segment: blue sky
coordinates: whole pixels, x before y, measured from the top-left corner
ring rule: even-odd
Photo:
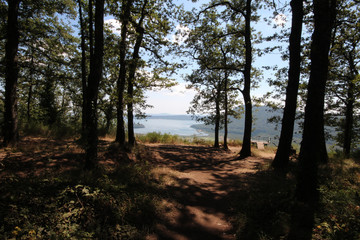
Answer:
[[[180,70],[178,75],[174,75],[173,77],[178,83],[178,85],[173,87],[171,90],[149,91],[146,93],[148,103],[154,107],[146,110],[146,113],[151,114],[159,114],[163,113],[172,114],[186,114],[186,113],[195,94],[195,91],[191,89],[186,89],[186,83],[184,80],[184,74],[191,73],[192,69],[190,68]],[[254,66],[258,68],[269,65],[271,66],[275,65],[284,66],[288,64],[282,61],[279,52],[275,52],[271,54],[266,54],[261,57],[254,56]],[[257,24],[252,26],[256,32],[262,32],[264,36],[270,35],[276,31],[280,31],[281,27],[274,29],[265,23],[262,18],[272,16],[270,11],[262,9],[259,13],[261,16],[261,20]],[[273,72],[264,70],[263,76],[258,89],[252,89],[251,95],[255,97],[260,97],[267,92],[271,90],[266,81],[266,79],[273,76]],[[181,3],[185,6],[186,10],[190,10],[195,6],[197,8],[206,1],[199,1],[195,4],[190,0],[178,0],[179,4]],[[270,43],[272,42],[254,46],[258,48],[264,48],[267,46],[272,46],[278,43]],[[110,16],[105,21],[107,22],[111,22]],[[289,21],[289,16],[285,16]],[[289,22],[285,25],[288,26]]]

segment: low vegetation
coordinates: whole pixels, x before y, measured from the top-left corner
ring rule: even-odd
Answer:
[[[234,223],[237,233],[238,239],[259,239],[263,240],[274,239],[285,239],[291,228],[291,217],[294,204],[295,178],[296,166],[293,165],[291,170],[286,174],[282,175],[272,170],[269,165],[265,164],[265,166],[260,166],[258,172],[249,178],[247,182],[248,188],[237,196],[235,207],[237,213]],[[318,209],[315,215],[315,222],[312,239],[316,240],[325,239],[360,239],[360,167],[359,160],[332,158],[328,166],[323,166],[320,170],[320,200],[318,204]]]
[[[1,150],[0,175],[1,182],[0,189],[0,218],[4,220],[0,224],[0,239],[7,239],[141,239],[153,232],[160,215],[164,212],[162,201],[170,194],[166,189],[167,185],[177,184],[174,177],[177,172],[170,169],[153,168],[152,164],[147,163],[150,153],[146,147],[140,144],[133,152],[120,159],[119,154],[112,150],[110,141],[102,141],[100,151],[101,167],[92,171],[84,171],[80,168],[82,159],[82,150],[72,141],[33,138],[24,139],[16,149],[6,148]],[[291,216],[294,203],[295,176],[296,164],[292,164],[288,174],[280,174],[271,169],[270,162],[265,161],[263,165],[258,167],[258,171],[239,178],[238,184],[244,187],[233,196],[230,203],[233,208],[234,217],[232,221],[238,239],[285,239],[291,228]],[[360,170],[359,159],[347,159],[332,157],[329,164],[320,168],[320,190],[321,196],[313,230],[313,239],[360,239]],[[138,138],[145,142],[175,144],[186,144],[190,141],[178,136],[155,133],[151,133]],[[194,137],[192,143],[203,144]],[[205,145],[210,145],[205,140]],[[65,149],[68,154],[64,155]]]
[[[185,137],[177,135],[173,135],[165,133],[163,134],[159,132],[149,132],[151,133],[143,134],[139,134],[136,139],[143,143],[152,143],[173,144],[180,144],[199,145],[203,145],[212,146],[214,143],[214,141],[203,137],[191,136],[193,137]],[[234,140],[235,141],[231,141],[233,145],[237,144],[239,142]]]
[[[0,201],[1,212],[0,239],[136,239],[140,239],[150,231],[155,220],[159,198],[159,192],[161,187],[152,175],[150,166],[144,161],[130,161],[120,164],[107,159],[113,163],[103,162],[100,169],[85,172],[74,164],[69,171],[62,171],[61,166],[66,164],[66,159],[61,159],[57,162],[56,157],[50,154],[57,154],[55,149],[43,142],[38,146],[21,146],[17,149],[6,149],[0,153],[7,156],[1,162],[1,183],[0,190],[1,194]],[[59,146],[60,149],[66,148],[72,152],[67,157],[73,161],[77,161],[76,152],[71,150],[78,148],[68,141],[67,145]],[[52,168],[47,170],[37,167],[43,159],[36,159],[38,150],[45,156],[46,160]],[[13,172],[13,166],[21,169],[27,165],[31,166],[30,173],[23,174],[19,171]],[[29,152],[34,152],[34,158],[28,157]]]

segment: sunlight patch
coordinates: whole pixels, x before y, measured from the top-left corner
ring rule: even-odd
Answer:
[[[287,19],[286,15],[282,14],[277,14],[274,19],[273,21],[274,21],[277,26],[278,26],[285,27],[283,26],[287,23]]]
[[[109,19],[104,21],[105,25],[107,25],[114,34],[116,34],[120,35],[121,31],[121,24],[118,20],[114,19]]]

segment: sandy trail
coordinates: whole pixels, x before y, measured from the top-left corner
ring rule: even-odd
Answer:
[[[197,239],[236,239],[231,222],[231,217],[233,216],[232,207],[236,194],[246,183],[242,178],[249,174],[256,173],[260,165],[267,161],[266,158],[250,157],[243,160],[236,160],[236,154],[240,149],[232,147],[231,151],[218,150],[213,148],[198,146],[160,145],[148,145],[154,156],[152,160],[153,164],[160,166],[154,171],[167,182],[166,191],[168,197],[162,203],[165,210],[161,217],[161,221],[156,227],[156,233],[147,237],[147,239],[174,239],[178,240]],[[269,155],[263,155],[266,157],[273,157]]]

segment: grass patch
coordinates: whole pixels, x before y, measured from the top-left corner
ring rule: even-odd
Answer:
[[[152,132],[142,135],[137,135],[137,140],[138,140],[144,143],[163,143],[172,144],[181,143],[181,138],[177,135],[166,134],[162,134],[159,132]]]
[[[210,146],[214,144],[213,140],[212,140],[205,138],[195,136],[189,137],[183,137],[178,135],[174,135],[168,134],[167,133],[163,134],[159,132],[149,132],[151,133],[137,135],[137,140],[138,140],[142,143],[152,143],[173,144],[177,144],[198,145],[206,145]]]

